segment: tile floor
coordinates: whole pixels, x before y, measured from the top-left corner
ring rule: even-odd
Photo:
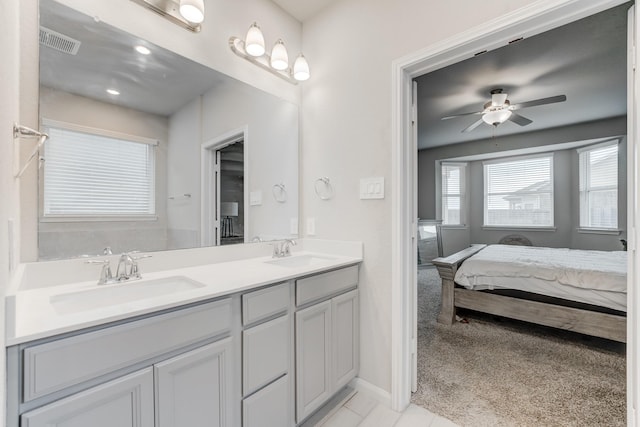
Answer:
[[[424,408],[412,404],[402,413],[396,412],[380,404],[374,399],[361,392],[357,392],[336,411],[328,418],[319,424],[318,427],[439,427],[457,427],[457,425],[449,420],[432,413]]]

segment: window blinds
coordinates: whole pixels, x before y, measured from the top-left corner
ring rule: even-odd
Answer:
[[[463,202],[464,197],[465,165],[461,164],[441,163],[441,170],[442,198],[442,215],[443,225],[460,225],[464,223],[462,212]]]
[[[155,214],[154,145],[65,129],[50,127],[48,131],[50,137],[45,146],[44,187],[44,216],[122,216],[151,215]]]
[[[579,151],[580,197],[580,226],[586,228],[593,228],[616,229],[618,225],[618,146],[617,142],[585,149]]]
[[[553,155],[544,155],[540,156],[488,162],[484,163],[485,196],[484,205],[484,224],[488,226],[507,226],[548,227],[553,226]]]

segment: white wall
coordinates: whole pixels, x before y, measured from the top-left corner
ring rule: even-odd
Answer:
[[[391,177],[391,65],[393,60],[531,3],[525,0],[472,2],[460,0],[442,2],[414,0],[344,0],[334,4],[319,15],[304,23],[304,52],[310,62],[312,78],[303,85],[303,137],[301,171],[303,216],[316,218],[317,237],[364,241],[365,257],[360,276],[361,292],[361,377],[386,392],[391,390],[391,203],[389,182]],[[386,198],[382,200],[359,200],[359,178],[381,176],[386,178]],[[335,188],[335,197],[328,201],[319,200],[314,191],[314,181],[321,176],[329,177]]]
[[[200,238],[201,192],[201,144],[207,144],[233,132],[246,130],[244,149],[249,156],[245,166],[249,192],[262,192],[262,201],[261,205],[248,206],[247,239],[258,236],[265,240],[290,237],[290,220],[298,218],[298,144],[299,134],[297,105],[286,101],[237,81],[228,81],[213,88],[200,97],[186,105],[170,118],[170,137],[168,162],[169,194],[192,193],[191,199],[170,202],[168,206],[170,236],[174,236],[177,243],[196,241]],[[287,196],[285,203],[276,202],[273,196],[273,184],[285,184]]]
[[[202,132],[201,128],[202,118],[202,97],[197,97],[169,117],[169,138],[167,162],[167,187],[168,195],[175,198],[168,201],[167,210],[168,243],[170,248],[183,248],[198,247],[200,243],[200,144],[202,140]],[[179,197],[185,194],[191,194],[190,198]]]
[[[134,250],[153,251],[166,249],[166,209],[167,197],[166,182],[168,127],[168,121],[166,117],[146,113],[47,88],[40,87],[40,114],[42,119],[53,120],[98,129],[158,140],[155,169],[156,175],[156,214],[159,219],[152,221],[58,222],[40,222],[38,232],[38,245],[39,259],[56,259],[101,254],[103,248],[109,246],[115,254]]]
[[[0,53],[3,59],[0,64],[0,113],[0,193],[2,200],[0,204],[0,299],[4,299],[11,272],[10,258],[13,254],[18,260],[19,226],[19,202],[18,187],[12,176],[14,151],[12,130],[14,122],[19,122],[19,84],[20,80],[19,55],[19,26],[20,18],[18,2],[1,2],[0,7]],[[0,356],[0,398],[0,427],[5,425],[5,398],[6,392],[5,381],[6,375],[5,368],[5,351],[1,351]],[[5,327],[4,304],[0,304],[0,348],[4,348],[5,342]],[[9,238],[10,221],[14,221],[15,225],[13,229],[16,237],[12,245]]]
[[[290,237],[290,219],[298,219],[298,166],[299,114],[297,106],[238,82],[229,82],[210,91],[203,96],[203,120],[202,141],[205,142],[240,128],[247,126],[247,135],[243,149],[248,153],[247,171],[249,192],[262,192],[262,205],[247,206],[249,213],[247,238],[259,236],[265,240]],[[287,195],[286,200],[282,203],[276,201],[273,194],[273,186],[280,183],[285,185]]]

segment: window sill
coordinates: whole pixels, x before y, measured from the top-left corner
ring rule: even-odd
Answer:
[[[441,229],[452,230],[464,230],[468,229],[468,226],[466,225],[456,225],[450,224],[452,225],[440,225]]]
[[[550,226],[539,227],[525,226],[489,226],[485,225],[481,227],[483,230],[506,231],[533,231],[554,232],[557,230],[556,227]]]
[[[609,229],[589,228],[579,228],[577,229],[578,233],[589,234],[614,235],[620,235],[623,230],[617,229]]]
[[[106,216],[61,216],[43,216],[39,218],[39,221],[45,223],[83,222],[115,222],[138,221],[158,221],[158,215],[150,215]]]

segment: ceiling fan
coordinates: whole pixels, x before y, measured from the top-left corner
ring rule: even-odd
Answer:
[[[514,112],[514,111],[524,108],[566,101],[566,95],[559,95],[551,97],[534,100],[516,104],[511,104],[507,98],[508,94],[504,93],[502,88],[497,88],[490,91],[491,96],[491,100],[484,104],[482,111],[458,114],[441,118],[441,120],[446,120],[458,117],[473,115],[482,115],[481,118],[466,128],[462,130],[462,133],[470,132],[484,122],[495,127],[509,120],[521,126],[526,126],[533,121]]]

